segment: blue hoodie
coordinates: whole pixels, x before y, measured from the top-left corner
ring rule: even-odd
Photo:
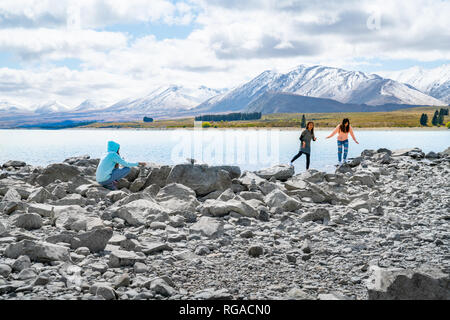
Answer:
[[[96,179],[98,183],[104,182],[110,179],[113,170],[117,162],[124,167],[131,167],[138,166],[138,163],[131,163],[127,162],[121,158],[117,152],[121,146],[119,144],[113,141],[108,141],[108,153],[105,158],[103,158],[98,167],[96,173]]]

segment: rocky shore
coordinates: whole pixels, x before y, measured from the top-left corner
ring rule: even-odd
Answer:
[[[84,156],[71,158],[45,167],[33,167],[20,161],[9,161],[3,164],[0,174],[0,299],[329,299],[450,299],[450,227],[450,148],[442,152],[425,154],[418,148],[392,151],[387,149],[367,150],[331,174],[311,169],[295,176],[293,167],[281,165],[255,172],[242,172],[237,166],[211,166],[191,163],[172,166],[153,164],[133,169],[128,177],[119,181],[119,191],[110,191],[95,184],[95,172],[99,160]]]

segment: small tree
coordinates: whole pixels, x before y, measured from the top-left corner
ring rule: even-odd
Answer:
[[[446,126],[449,130],[450,128],[450,120],[449,122],[447,122]]]
[[[428,118],[428,117],[424,112],[421,116],[420,121],[420,125],[425,126],[427,126]]]
[[[144,117],[143,120],[145,122],[153,122],[153,118],[148,117]]]
[[[208,122],[203,122],[202,124],[202,128],[207,128],[211,127],[211,124]]]
[[[301,128],[306,128],[306,119],[304,114],[302,117],[301,124]]]
[[[438,120],[439,114],[437,110],[436,110],[432,119],[432,121],[431,121],[433,126],[437,126],[438,124]]]
[[[439,114],[438,119],[438,124],[439,126],[444,125],[444,116],[443,114]]]

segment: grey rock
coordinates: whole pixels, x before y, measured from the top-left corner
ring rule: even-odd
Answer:
[[[6,257],[15,259],[22,255],[27,255],[33,261],[41,262],[62,261],[68,261],[70,257],[68,248],[58,245],[39,241],[23,240],[9,245],[8,246],[5,251],[5,255]]]
[[[26,268],[21,271],[20,272],[18,275],[18,279],[21,280],[27,280],[35,278],[37,276],[36,271],[30,268]]]
[[[221,168],[223,167],[211,167],[207,165],[187,164],[180,164],[173,167],[168,176],[166,182],[167,184],[174,183],[179,183],[189,187],[190,188],[195,191],[198,196],[204,196],[211,192],[218,190],[225,190],[231,186],[231,178],[229,172]]]
[[[12,270],[16,271],[14,272],[19,272],[23,270],[31,267],[31,261],[29,257],[25,255],[22,255],[16,259],[12,265]]]
[[[301,207],[301,203],[295,199],[289,196],[285,193],[277,189],[275,190],[274,190],[265,197],[265,203],[270,207],[275,207],[283,209],[285,211],[294,211],[300,208]]]
[[[207,237],[211,238],[215,238],[221,236],[223,233],[223,222],[209,217],[201,217],[198,221],[190,227],[190,232],[193,233],[198,233]]]
[[[56,200],[55,196],[52,195],[48,190],[43,187],[37,189],[30,194],[28,198],[28,202],[45,203],[51,201]]]
[[[210,215],[216,217],[221,217],[226,215],[232,212],[236,212],[244,216],[251,217],[258,217],[258,211],[244,201],[241,201],[233,199],[228,201],[212,200],[206,200],[201,207],[200,212],[205,215]]]
[[[292,289],[288,291],[286,297],[290,300],[314,300],[314,298],[313,297],[302,290],[298,288],[292,288]]]
[[[248,251],[249,256],[254,257],[258,257],[264,254],[264,249],[263,247],[258,245],[254,245],[249,248]]]
[[[120,250],[116,250],[116,251],[111,252],[109,260],[109,266],[112,268],[116,268],[126,266],[133,266],[135,262],[139,261],[141,262],[145,260],[145,256],[142,256],[132,252]]]
[[[348,297],[344,295],[334,292],[326,294],[319,294],[318,297],[319,300],[353,300]]]
[[[22,228],[27,230],[31,230],[40,229],[43,225],[43,221],[40,215],[35,213],[24,213],[18,215],[15,221],[15,226],[19,228]]]
[[[195,254],[202,256],[202,255],[206,255],[210,253],[210,249],[207,246],[201,245],[199,246],[195,249]]]
[[[163,207],[171,211],[172,214],[177,214],[184,211],[188,211],[195,212],[196,207],[200,204],[196,198],[196,194],[193,190],[188,187],[178,183],[172,183],[167,185],[160,190],[156,196],[155,200]]]
[[[313,221],[321,221],[325,224],[327,224],[330,220],[330,215],[328,210],[324,208],[318,208],[311,212],[307,212],[302,215],[300,219],[302,222]]]
[[[171,247],[166,243],[161,243],[158,242],[154,243],[146,243],[141,251],[145,254],[149,255],[158,253],[164,251],[171,251],[174,249]]]
[[[9,160],[3,164],[3,168],[12,167],[18,168],[27,166],[26,165],[26,163],[22,161],[13,160]]]
[[[12,268],[8,265],[4,264],[0,264],[0,276],[4,277],[5,279],[8,278],[12,271]]]
[[[131,283],[130,277],[128,273],[125,273],[121,275],[115,280],[114,287],[114,289],[117,289],[121,287],[128,287]]]
[[[83,197],[79,194],[70,194],[61,199],[54,201],[54,204],[57,205],[61,206],[68,205],[77,205],[82,207],[86,205],[87,201],[87,199]]]
[[[71,249],[77,249],[81,247],[87,247],[93,253],[103,251],[113,234],[112,228],[105,227],[107,228],[100,228],[79,234],[71,240]]]
[[[106,300],[116,300],[117,298],[117,294],[114,289],[109,286],[105,285],[99,285],[97,287],[96,286],[95,295],[101,297]]]
[[[28,213],[36,213],[43,217],[50,217],[51,215],[53,206],[52,205],[37,203],[32,203],[28,205]]]
[[[158,278],[151,281],[150,288],[155,294],[159,294],[166,297],[169,297],[175,294],[175,290],[165,281],[162,278]]]
[[[78,167],[63,163],[57,163],[49,165],[45,168],[41,175],[36,178],[36,182],[40,185],[45,187],[49,184],[58,180],[63,181],[61,182],[66,182],[77,176],[81,175],[81,171]]]
[[[450,300],[450,280],[449,275],[434,267],[427,266],[423,266],[417,270],[393,268],[387,269],[376,266],[369,267],[370,276],[366,283],[367,287],[369,300]]]
[[[138,262],[137,261],[134,265],[134,272],[137,274],[142,273],[146,273],[148,270],[147,266],[144,263]]]
[[[194,299],[205,300],[229,300],[233,298],[232,294],[230,293],[228,289],[225,288],[217,290],[214,288],[209,288],[195,292]]]
[[[160,213],[168,213],[167,209],[152,201],[142,199],[133,201],[119,208],[113,215],[113,217],[118,217],[124,220],[129,224],[133,226],[137,226],[146,225],[148,217],[154,216]]]
[[[278,180],[285,181],[294,175],[295,170],[293,166],[280,164],[282,165],[277,165],[272,167],[260,170],[255,172],[255,174],[262,178],[267,179],[269,179],[274,178]]]
[[[12,188],[10,188],[3,197],[2,202],[20,202],[21,200],[21,196],[17,191],[16,189]]]

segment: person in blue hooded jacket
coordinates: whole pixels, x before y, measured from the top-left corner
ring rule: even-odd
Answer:
[[[113,190],[117,189],[116,185],[118,180],[127,176],[130,171],[130,167],[139,166],[145,166],[145,162],[132,163],[128,162],[121,158],[119,153],[120,145],[113,141],[108,141],[107,149],[108,153],[100,162],[96,172],[96,181],[103,186],[108,189]],[[119,169],[119,165],[121,165],[124,167]]]

